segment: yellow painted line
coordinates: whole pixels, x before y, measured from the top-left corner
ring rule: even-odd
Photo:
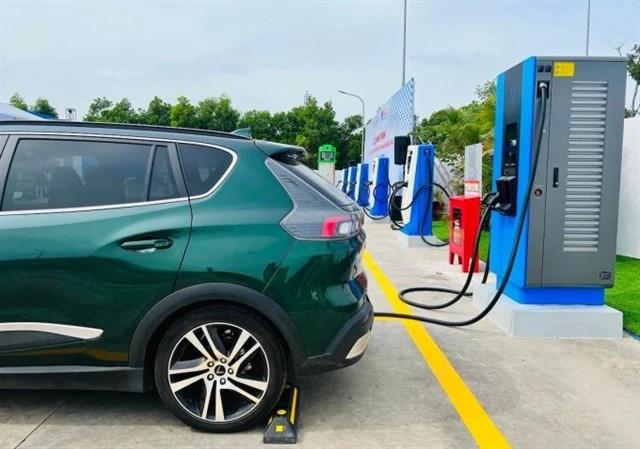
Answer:
[[[292,403],[290,416],[290,420],[291,424],[295,424],[296,413],[297,399],[298,391],[297,387],[292,387],[295,389],[293,390]]]
[[[510,448],[510,445],[474,395],[454,368],[428,332],[422,323],[409,320],[402,320],[407,331],[427,364],[440,384],[468,430],[480,448]],[[364,257],[365,264],[377,281],[395,313],[408,314],[413,314],[412,309],[398,298],[398,292],[386,275],[377,264],[369,252],[365,250]]]

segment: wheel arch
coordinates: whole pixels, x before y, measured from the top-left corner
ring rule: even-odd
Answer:
[[[302,338],[295,325],[285,310],[273,300],[262,293],[240,285],[221,283],[206,283],[187,287],[174,292],[154,305],[144,316],[139,323],[134,333],[129,350],[129,366],[136,368],[145,368],[150,356],[155,349],[164,332],[175,319],[193,310],[206,305],[225,304],[237,306],[247,309],[255,313],[270,324],[284,344],[289,367],[294,369],[302,364],[306,358],[306,352]]]

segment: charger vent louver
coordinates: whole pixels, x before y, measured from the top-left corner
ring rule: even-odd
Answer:
[[[572,87],[569,139],[568,143],[567,182],[565,204],[563,250],[569,252],[597,252],[599,243],[603,169],[608,92],[608,83],[604,81],[574,81]]]

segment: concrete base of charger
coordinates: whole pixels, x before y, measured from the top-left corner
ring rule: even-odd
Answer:
[[[605,305],[600,306],[580,305],[544,305],[522,304],[517,302],[503,294],[488,316],[497,326],[510,336],[517,337],[566,338],[623,338],[623,324],[621,312]],[[494,296],[496,289],[495,285],[483,284],[475,284],[473,294],[473,303],[479,310],[483,310]]]
[[[426,244],[422,239],[420,235],[407,235],[401,231],[397,231],[398,239],[402,246],[409,248],[424,247],[430,247],[430,245]],[[424,236],[429,242],[433,242],[435,245],[442,243],[440,240],[433,236]]]
[[[367,224],[388,224],[390,223],[390,219],[388,215],[384,217],[377,219],[373,219],[368,216],[365,215],[364,223]]]

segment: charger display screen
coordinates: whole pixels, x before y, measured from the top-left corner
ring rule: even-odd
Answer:
[[[502,176],[517,176],[517,157],[519,146],[518,137],[518,123],[516,122],[506,124],[504,136],[504,142],[502,166]]]

